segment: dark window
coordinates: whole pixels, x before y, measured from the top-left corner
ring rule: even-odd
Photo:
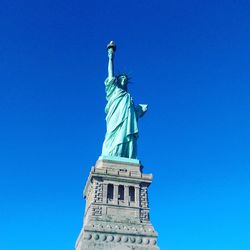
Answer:
[[[119,184],[118,190],[118,194],[119,200],[124,200],[124,186],[120,185]]]
[[[135,188],[131,186],[129,188],[129,193],[130,201],[133,202],[135,201]]]
[[[113,196],[114,188],[113,184],[108,184],[107,197],[109,199],[113,199]]]

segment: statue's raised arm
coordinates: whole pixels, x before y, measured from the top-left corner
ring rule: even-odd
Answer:
[[[116,50],[116,46],[114,42],[112,41],[107,45],[108,53],[108,77],[110,81],[114,76],[114,55]]]
[[[114,70],[114,54],[116,50],[116,44],[112,41],[107,45],[108,53],[108,77],[105,81],[105,87],[107,103],[105,108],[106,116],[106,124],[107,130],[104,141],[102,151],[102,156],[114,157],[137,158],[137,148],[138,126],[138,120],[147,110],[147,105],[143,105],[135,106],[131,96],[127,91],[127,87],[129,80],[128,76],[125,74],[121,74],[115,77]]]

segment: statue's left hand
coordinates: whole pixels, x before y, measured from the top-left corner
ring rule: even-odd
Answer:
[[[146,104],[140,104],[141,107],[143,112],[145,113],[148,109],[148,105]]]
[[[137,118],[140,118],[141,117],[147,112],[148,106],[147,104],[139,104],[136,108],[136,114]]]

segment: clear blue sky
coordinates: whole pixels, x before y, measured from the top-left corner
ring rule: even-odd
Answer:
[[[65,250],[74,249],[74,244],[82,226],[84,207],[82,191],[91,167],[99,157],[105,132],[105,95],[103,82],[107,74],[107,60],[106,45],[112,38],[118,45],[115,70],[126,71],[134,78],[130,90],[136,103],[149,103],[149,111],[140,122],[139,157],[143,164],[145,173],[153,173],[154,179],[150,192],[151,221],[159,233],[159,244],[162,250],[250,250],[250,50],[250,2],[246,0],[176,1],[151,1],[147,0],[111,1],[47,0],[27,1],[2,0],[0,10],[0,224],[0,249],[12,250]]]

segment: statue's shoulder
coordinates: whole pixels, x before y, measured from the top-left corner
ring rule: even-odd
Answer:
[[[109,85],[115,85],[117,81],[116,78],[117,77],[113,77],[111,78],[107,77],[104,82],[104,83],[106,86]]]

